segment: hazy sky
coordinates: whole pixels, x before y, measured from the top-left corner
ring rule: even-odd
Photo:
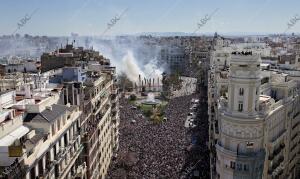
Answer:
[[[109,30],[107,31],[106,35],[124,34],[132,34],[142,32],[192,32],[197,28],[197,24],[206,14],[210,14],[218,8],[218,10],[212,17],[198,32],[217,32],[221,33],[240,32],[256,32],[260,33],[277,32],[281,33],[285,31],[288,23],[293,16],[300,13],[300,0],[200,0],[0,0],[0,34],[12,34],[16,29],[19,22],[26,14],[30,14],[37,9],[39,10],[16,32],[21,34],[46,35],[69,35],[73,32],[83,35],[101,35],[107,27],[107,23],[117,15],[122,13],[127,8],[129,8],[122,18]],[[300,20],[287,32],[300,32]]]

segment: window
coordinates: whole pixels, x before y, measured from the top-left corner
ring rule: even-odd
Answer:
[[[239,90],[239,95],[242,96],[244,95],[244,90],[245,89],[241,88]]]
[[[230,168],[235,169],[235,162],[231,161],[230,164]]]
[[[249,171],[249,166],[246,164],[244,164],[244,171]]]
[[[239,163],[237,163],[237,170],[241,171],[242,169],[243,171],[243,164]]]
[[[241,111],[239,112],[243,111],[243,103],[241,102],[239,102],[238,107],[238,111]]]

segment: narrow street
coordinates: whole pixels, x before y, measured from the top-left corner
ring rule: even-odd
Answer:
[[[181,178],[184,179],[206,179],[210,178],[209,171],[210,170],[209,165],[209,152],[207,144],[208,142],[208,132],[209,128],[207,110],[207,88],[203,86],[200,87],[199,104],[197,110],[197,116],[194,122],[196,125],[196,127],[189,130],[188,135],[190,138],[191,144],[188,151],[186,153],[185,158],[186,156],[185,164],[183,168]]]

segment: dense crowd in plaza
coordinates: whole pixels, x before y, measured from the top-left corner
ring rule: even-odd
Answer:
[[[182,174],[183,168],[187,161],[187,149],[191,143],[190,136],[184,126],[184,122],[190,110],[191,99],[198,96],[194,94],[192,95],[171,99],[166,107],[165,114],[168,120],[159,124],[155,124],[142,116],[142,112],[136,109],[133,109],[131,104],[125,99],[120,99],[121,120],[120,125],[119,151],[117,157],[113,160],[108,174],[108,178],[120,178],[124,179],[129,178],[143,178],[147,179],[162,178],[179,178]]]

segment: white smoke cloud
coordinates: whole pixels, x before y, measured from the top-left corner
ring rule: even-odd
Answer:
[[[129,79],[133,82],[138,82],[139,74],[142,79],[147,78],[156,78],[154,79],[160,78],[161,80],[161,75],[165,69],[161,66],[158,66],[158,61],[157,61],[159,53],[159,48],[155,49],[149,47],[145,45],[143,41],[139,40],[134,37],[124,39],[120,40],[121,39],[114,38],[107,40],[99,39],[95,39],[91,42],[91,46],[96,50],[100,51],[102,55],[110,59],[113,66],[116,66],[117,70],[117,73],[125,73]]]
[[[117,68],[117,73],[125,73],[132,82],[137,82],[140,74],[142,79],[147,78],[161,78],[162,71],[166,71],[166,69],[158,63],[160,47],[157,45],[149,45],[148,42],[138,37],[133,36],[102,38],[77,36],[68,37],[34,37],[32,36],[27,38],[23,37],[13,38],[3,38],[0,42],[0,56],[11,55],[15,55],[19,54],[38,57],[44,52],[49,52],[54,50],[61,46],[65,45],[68,40],[70,44],[73,40],[77,41],[73,44],[77,47],[82,46],[85,48],[92,48],[100,52],[105,57],[111,59],[111,64]]]
[[[143,72],[139,66],[138,66],[133,54],[132,51],[128,50],[127,54],[123,57],[122,62],[122,68],[120,68],[120,71],[125,73],[130,80],[134,82],[137,82],[139,75],[143,76],[141,77],[145,76]]]

